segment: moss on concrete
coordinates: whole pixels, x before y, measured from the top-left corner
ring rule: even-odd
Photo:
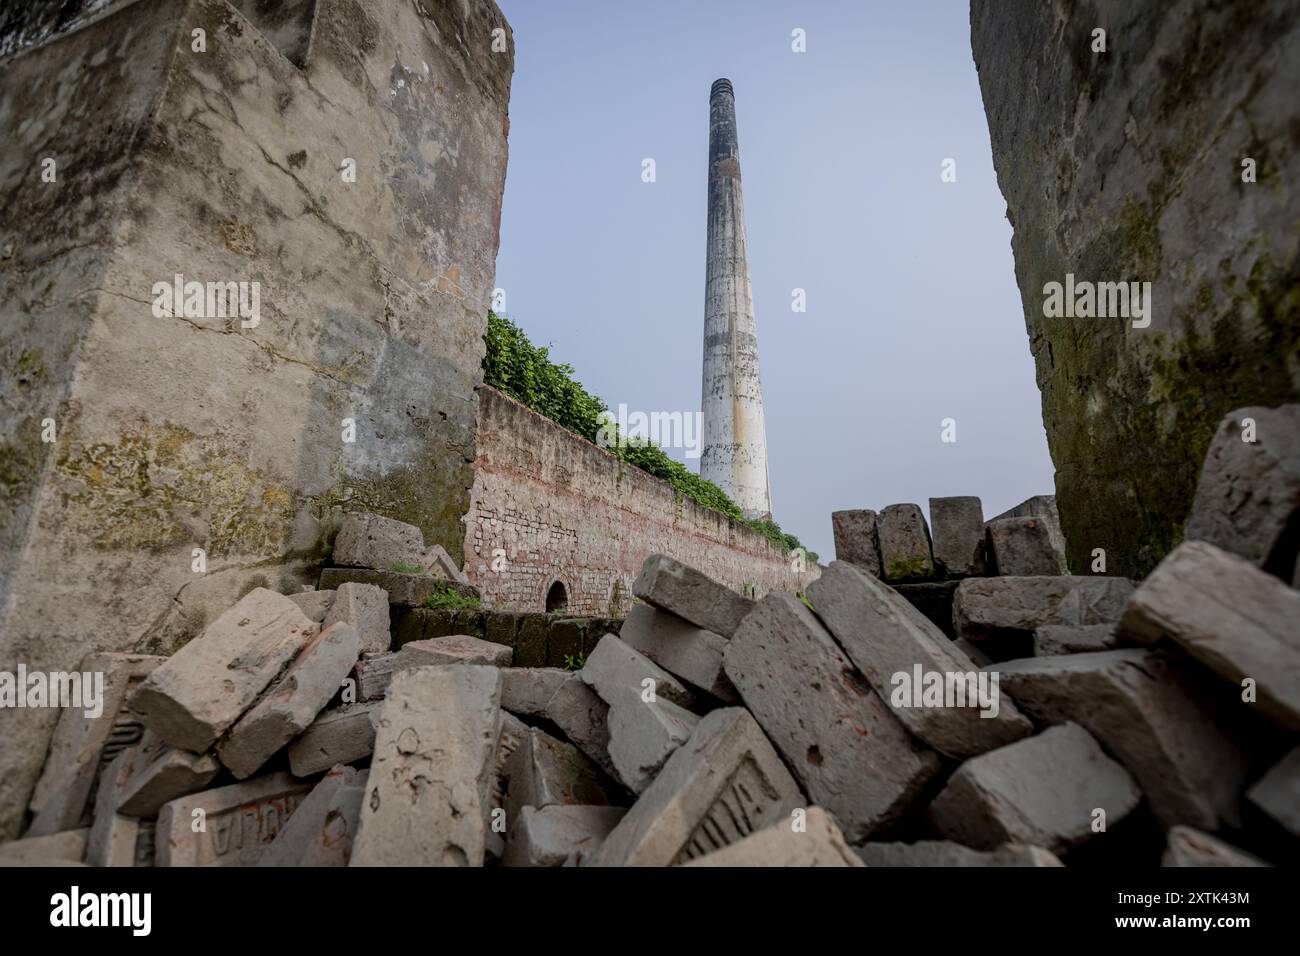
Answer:
[[[472,468],[467,464],[448,467],[445,450],[438,454],[436,444],[432,441],[422,461],[383,473],[373,472],[349,477],[343,484],[345,488],[327,498],[341,504],[346,497],[347,510],[365,510],[411,524],[422,529],[427,544],[440,544],[453,556],[463,551],[463,526],[460,520],[469,507],[468,489],[472,482]]]
[[[33,413],[14,421],[8,437],[0,437],[0,501],[15,503],[23,499],[33,488],[51,447],[41,441],[41,414]],[[31,409],[38,399],[31,391],[45,386],[49,378],[43,350],[33,347],[21,350],[14,359],[9,374],[2,377],[14,381],[19,390],[14,399],[17,407]],[[6,512],[12,513],[12,503]]]
[[[0,499],[18,498],[33,486],[44,462],[48,447],[40,441],[40,421],[33,415],[19,421],[14,440],[0,441]]]
[[[1201,282],[1190,306],[1176,317],[1181,334],[1134,335],[1123,347],[1099,348],[1096,336],[1079,323],[1044,324],[1056,373],[1052,389],[1044,392],[1044,418],[1074,425],[1053,433],[1053,455],[1058,467],[1057,488],[1071,569],[1088,568],[1094,547],[1106,549],[1109,572],[1136,577],[1147,574],[1182,538],[1182,530],[1211,438],[1225,413],[1245,405],[1276,405],[1300,400],[1300,277],[1260,256],[1246,281]]]
[[[71,439],[76,427],[66,430],[56,468],[68,507],[66,511],[71,530],[103,550],[136,549],[157,552],[181,546],[204,546],[210,558],[230,555],[283,554],[293,524],[293,491],[284,483],[248,465],[242,452],[220,436],[201,436],[172,423],[144,422],[128,426],[115,441],[83,445]]]
[[[885,572],[887,580],[896,581],[925,578],[932,576],[933,572],[933,565],[929,558],[923,555],[915,555],[905,558],[894,558],[887,562]]]
[[[16,380],[20,386],[30,386],[43,384],[48,376],[43,350],[39,348],[28,348],[20,352],[14,367]]]

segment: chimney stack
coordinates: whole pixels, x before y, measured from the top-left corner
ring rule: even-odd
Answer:
[[[702,393],[703,437],[700,474],[723,489],[749,518],[771,517],[764,416],[758,357],[757,335],[748,265],[733,87],[726,78],[715,81],[711,87],[704,346]]]

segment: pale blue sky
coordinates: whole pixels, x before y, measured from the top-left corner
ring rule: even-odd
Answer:
[[[1014,270],[1005,205],[996,183],[969,36],[966,0],[920,0],[914,3],[754,0],[498,0],[514,29],[517,62],[510,107],[510,153],[497,272],[509,315],[612,407],[666,411],[699,409],[703,317],[708,94],[713,79],[726,76],[734,83],[766,416],[773,509],[779,523],[829,560],[833,555],[830,512],[948,495],[979,494],[987,517],[1054,486]],[[957,183],[940,182],[941,163],[949,156],[957,160]],[[806,289],[808,312],[791,312],[791,289]],[[957,422],[957,443],[941,443],[941,420]],[[791,52],[791,30],[806,30],[807,53]],[[642,159],[656,161],[657,182],[641,182]]]

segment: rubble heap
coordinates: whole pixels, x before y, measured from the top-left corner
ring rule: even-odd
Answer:
[[[1292,859],[1300,833],[1300,596],[1294,585],[1296,541],[1279,523],[1295,519],[1300,472],[1273,440],[1242,451],[1235,430],[1223,427],[1205,465],[1192,523],[1220,537],[1181,543],[1141,585],[1108,575],[981,574],[979,540],[998,549],[996,532],[965,502],[931,509],[940,532],[922,556],[956,574],[950,638],[865,562],[837,559],[803,595],[773,593],[756,603],[663,554],[649,557],[632,587],[637,602],[617,633],[605,634],[579,669],[512,667],[512,648],[462,634],[414,641],[392,650],[388,592],[362,580],[290,596],[254,589],[171,658],[96,654],[84,664],[106,672],[105,718],[65,711],[32,805],[28,837],[0,848],[8,863],[118,865],[583,865],[1054,866],[1081,863],[1253,866]],[[334,563],[386,573],[409,562],[453,582],[459,573],[444,555],[426,555],[416,529],[370,515],[352,516],[340,537]],[[881,554],[895,554],[895,529],[914,526],[920,509],[885,509],[877,532]]]
[[[1065,547],[1054,496],[1037,495],[990,519],[984,520],[981,500],[973,495],[929,498],[930,525],[919,505],[912,503],[891,504],[879,511],[860,509],[833,512],[832,521],[837,559],[851,563],[887,582],[952,639],[958,636],[953,626],[953,601],[959,582],[969,577],[1066,575]],[[1104,566],[1091,569],[1104,573]]]

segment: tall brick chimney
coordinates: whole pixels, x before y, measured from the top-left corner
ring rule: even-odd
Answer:
[[[748,266],[733,87],[726,78],[715,81],[711,89],[704,348],[702,392],[703,440],[700,475],[718,485],[741,507],[747,517],[768,517],[771,513],[763,403],[759,370],[757,336]]]

